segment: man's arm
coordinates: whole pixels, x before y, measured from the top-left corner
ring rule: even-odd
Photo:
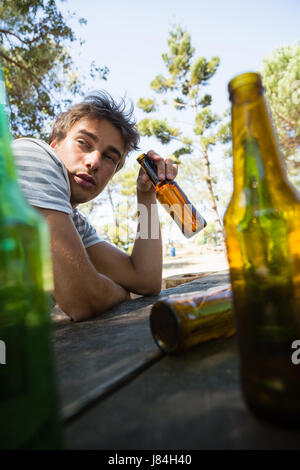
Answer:
[[[105,242],[101,242],[85,249],[71,218],[65,213],[53,210],[43,209],[38,209],[46,219],[50,229],[52,258],[54,275],[55,297],[59,306],[75,321],[83,320],[101,313],[129,298],[129,291],[145,295],[159,293],[161,288],[162,270],[162,246],[157,207],[155,192],[152,184],[142,168],[138,177],[137,191],[140,214],[140,225],[131,256],[123,252],[116,247]],[[161,179],[172,179],[176,176],[177,170],[171,162],[165,161],[152,151],[147,154],[156,162]]]
[[[100,274],[95,268],[88,256],[77,231],[70,217],[66,214],[58,211],[45,209],[38,209],[45,218],[48,224],[50,230],[52,259],[54,278],[55,297],[58,304],[62,309],[66,313],[75,321],[83,320],[101,313],[125,300],[129,298],[128,291],[103,274]]]
[[[138,193],[139,222],[138,233],[130,256],[123,252],[118,248],[105,242],[99,243],[87,248],[87,252],[91,260],[97,271],[107,276],[115,282],[131,292],[144,295],[154,295],[159,293],[161,289],[162,277],[162,245],[156,198],[153,192],[149,195],[144,195],[144,193]],[[151,238],[151,231],[155,234],[155,238]]]
[[[87,251],[96,269],[127,289],[132,292],[144,295],[158,294],[161,290],[162,276],[162,244],[155,190],[150,180],[143,169],[141,168],[138,176],[137,185],[137,191],[139,218],[139,224],[137,236],[130,257],[117,248],[103,242],[87,248]],[[165,160],[153,151],[149,151],[148,156],[153,159],[157,166],[160,179],[175,179],[177,172],[177,166],[170,160]]]

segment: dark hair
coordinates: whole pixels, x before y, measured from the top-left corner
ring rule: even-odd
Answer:
[[[83,118],[98,119],[98,120],[105,119],[115,126],[120,132],[125,145],[125,151],[117,167],[118,172],[124,165],[126,156],[130,151],[138,149],[139,135],[136,128],[136,124],[133,118],[133,104],[131,104],[130,109],[126,111],[126,103],[124,98],[118,103],[112,98],[110,94],[103,90],[101,90],[85,97],[81,103],[74,105],[67,111],[60,114],[55,122],[49,139],[50,144],[55,138],[59,141],[64,139],[70,130],[76,122]]]

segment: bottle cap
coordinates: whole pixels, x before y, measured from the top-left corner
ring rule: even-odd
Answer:
[[[260,87],[262,87],[262,81],[261,76],[257,73],[250,72],[248,73],[241,74],[235,77],[230,81],[228,85],[228,90],[231,98],[232,93],[238,88],[242,86],[256,84]]]

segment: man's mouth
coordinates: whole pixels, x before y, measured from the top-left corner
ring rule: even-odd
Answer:
[[[96,186],[96,182],[94,178],[93,177],[89,175],[84,173],[79,173],[81,174],[76,174],[74,177],[75,181],[82,186],[88,188],[95,186]]]

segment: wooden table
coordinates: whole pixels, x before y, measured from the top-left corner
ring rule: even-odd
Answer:
[[[151,307],[158,296],[136,298],[122,304],[99,317],[86,322],[74,323],[58,310],[54,311],[54,345],[66,445],[70,449],[141,450],[230,449],[298,449],[300,445],[300,430],[289,430],[262,422],[251,415],[242,399],[239,385],[236,337],[211,341],[181,354],[167,355],[160,351],[152,338],[149,326],[149,315]],[[210,274],[193,282],[162,292],[159,297],[169,294],[198,292],[229,283],[228,273],[224,271]]]

